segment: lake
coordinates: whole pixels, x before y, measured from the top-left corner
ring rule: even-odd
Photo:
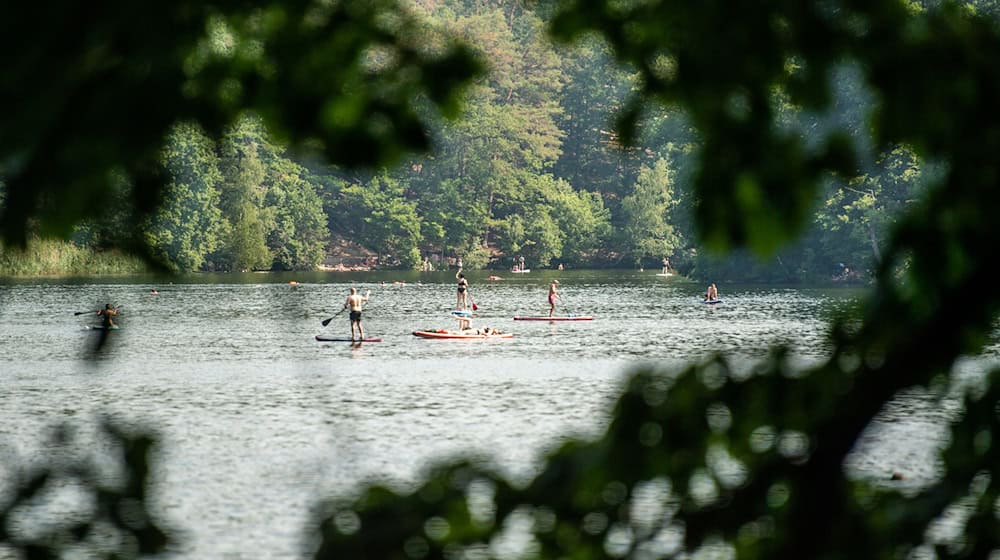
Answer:
[[[454,327],[455,285],[454,272],[305,273],[10,280],[0,282],[0,381],[0,444],[26,458],[45,452],[43,436],[54,423],[69,421],[90,425],[105,412],[129,427],[154,427],[162,435],[162,455],[156,465],[154,495],[157,512],[185,533],[174,558],[300,558],[309,510],[319,497],[352,492],[362,480],[377,478],[405,487],[431,462],[463,452],[490,455],[511,478],[524,480],[539,468],[539,454],[569,436],[594,437],[602,431],[625,372],[641,363],[672,368],[722,351],[744,365],[764,355],[771,344],[791,344],[803,365],[823,358],[829,349],[825,336],[830,319],[855,307],[864,294],[862,289],[719,285],[723,305],[702,305],[703,286],[650,271],[539,271],[488,282],[489,272],[469,272],[470,293],[480,309],[472,324],[514,332],[510,340],[424,340],[411,335],[414,329]],[[935,477],[934,447],[949,412],[920,391],[911,391],[882,416],[847,467],[856,476],[882,477],[887,470],[905,469],[917,486]],[[319,323],[340,310],[351,286],[372,292],[363,320],[367,335],[383,337],[384,343],[316,343],[316,334],[350,334],[346,313],[324,328]],[[512,316],[547,314],[547,282],[558,277],[563,300],[557,312],[594,315],[593,322],[514,322]],[[121,326],[96,357],[89,355],[98,332],[86,328],[98,322],[89,312],[108,302],[122,305]],[[972,376],[981,369],[974,360],[965,366]],[[995,344],[982,360],[1000,354]]]

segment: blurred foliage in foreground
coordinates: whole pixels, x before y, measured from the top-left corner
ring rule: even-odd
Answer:
[[[619,57],[643,73],[641,94],[622,120],[626,137],[642,100],[653,99],[683,105],[702,134],[697,215],[707,240],[718,247],[744,246],[766,253],[798,232],[825,174],[852,169],[851,139],[835,131],[805,140],[773,122],[776,95],[818,111],[826,108],[832,67],[842,61],[856,61],[880,105],[871,120],[880,149],[904,143],[926,160],[944,162],[939,183],[907,211],[883,257],[878,282],[859,325],[835,325],[831,359],[808,371],[799,371],[780,350],[750,373],[731,367],[721,358],[673,375],[638,373],[620,400],[607,435],[597,443],[569,443],[552,455],[537,478],[521,489],[469,461],[440,467],[417,491],[403,496],[377,486],[366,489],[357,501],[332,503],[317,519],[319,558],[474,558],[505,557],[604,558],[987,558],[1000,547],[996,510],[1000,489],[997,435],[998,374],[990,375],[990,385],[967,394],[943,455],[945,470],[931,485],[912,496],[846,479],[843,462],[874,417],[897,392],[947,376],[958,356],[978,352],[993,324],[1000,298],[990,287],[995,270],[991,258],[1000,236],[1000,115],[996,103],[1000,90],[1000,33],[994,25],[951,3],[920,11],[916,5],[893,0],[684,2],[665,0],[630,3],[581,0],[563,3],[553,25],[556,35],[566,40],[593,30],[605,35]],[[962,505],[954,533],[945,538],[929,529],[945,511]],[[146,159],[119,145],[139,165]]]
[[[454,116],[462,86],[482,69],[470,49],[446,41],[443,35],[419,23],[397,0],[353,0],[333,2],[259,0],[248,2],[186,0],[150,5],[118,0],[91,6],[73,2],[5,4],[0,22],[0,52],[4,53],[4,70],[0,75],[0,169],[4,177],[5,198],[0,219],[0,238],[12,245],[24,245],[30,228],[43,236],[67,237],[81,219],[105,220],[114,198],[113,177],[126,177],[131,184],[129,205],[139,218],[152,215],[169,180],[162,171],[162,153],[169,130],[179,122],[196,122],[215,139],[245,111],[260,115],[273,133],[305,152],[323,154],[330,162],[348,165],[377,165],[395,160],[404,152],[428,148],[426,109],[418,114],[417,105]],[[147,248],[137,227],[133,229],[132,249],[141,252]]]
[[[0,556],[17,551],[20,558],[37,559],[62,558],[132,558],[161,553],[171,541],[170,530],[149,510],[148,495],[150,461],[155,441],[151,434],[122,432],[106,421],[94,434],[79,434],[68,425],[55,429],[45,444],[46,454],[42,459],[26,460],[5,449],[0,463],[0,545]]]

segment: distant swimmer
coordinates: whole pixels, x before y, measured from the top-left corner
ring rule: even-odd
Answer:
[[[104,309],[97,310],[96,314],[103,317],[103,326],[105,329],[118,328],[113,319],[118,315],[118,308],[113,308],[109,302]]]
[[[488,277],[488,280],[495,281],[504,279],[501,277],[493,275],[492,275]]]
[[[158,295],[159,293],[155,288],[153,289],[151,289],[150,292],[151,295]]]
[[[715,283],[711,283],[707,289],[705,296],[705,301],[715,301],[719,300],[718,290]]]
[[[553,280],[550,284],[549,288],[548,297],[548,302],[550,306],[549,317],[552,317],[554,313],[556,305],[556,298],[561,300],[561,296],[558,293],[556,288],[559,284],[559,280]]]
[[[351,287],[349,295],[346,300],[343,308],[351,310],[349,314],[351,327],[351,335],[352,341],[355,340],[355,329],[357,329],[359,340],[364,340],[364,335],[361,320],[363,304],[369,300],[370,290],[366,291],[364,296],[357,294],[357,288]]]

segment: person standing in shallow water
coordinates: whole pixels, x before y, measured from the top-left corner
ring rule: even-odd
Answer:
[[[356,288],[352,287],[344,305],[344,309],[350,309],[351,339],[355,341],[355,329],[357,329],[359,340],[364,340],[364,335],[361,320],[363,304],[369,300],[370,290],[366,292],[364,296],[359,295]]]

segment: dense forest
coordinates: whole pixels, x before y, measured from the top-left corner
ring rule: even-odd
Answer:
[[[683,273],[720,280],[775,281],[863,280],[876,267],[891,224],[935,176],[934,167],[903,145],[884,153],[855,153],[864,166],[850,179],[831,177],[813,205],[812,221],[794,226],[806,232],[798,242],[765,261],[738,254],[719,258],[698,244],[692,215],[695,207],[717,202],[696,199],[691,188],[700,141],[682,111],[642,105],[625,115],[635,120],[636,137],[626,146],[616,134],[615,115],[631,105],[640,78],[615,62],[604,44],[593,39],[570,48],[554,46],[545,32],[547,9],[508,2],[420,1],[411,6],[421,21],[475,47],[489,69],[467,92],[459,119],[444,122],[430,111],[423,117],[433,123],[433,150],[392,167],[362,173],[318,163],[319,159],[292,153],[250,113],[216,142],[197,127],[182,123],[174,126],[161,159],[172,180],[159,213],[139,224],[154,255],[176,271],[301,270],[317,268],[324,261],[333,240],[345,240],[373,255],[380,266],[404,267],[443,266],[460,256],[467,267],[506,267],[521,255],[532,267],[656,267],[665,256]],[[874,103],[851,67],[840,69],[832,109],[821,114],[808,113],[775,94],[774,105],[784,125],[806,137],[819,128],[840,130],[866,145],[866,115]],[[72,246],[97,251],[120,245],[116,233],[130,228],[135,219],[109,205],[103,218],[75,228]],[[232,48],[224,29],[213,35],[218,48]],[[6,273],[17,269],[10,254],[0,252]],[[130,183],[122,177],[118,187],[125,197]],[[733,112],[748,110],[733,98]],[[788,73],[803,71],[790,61]],[[662,72],[671,73],[670,63],[664,60]]]

